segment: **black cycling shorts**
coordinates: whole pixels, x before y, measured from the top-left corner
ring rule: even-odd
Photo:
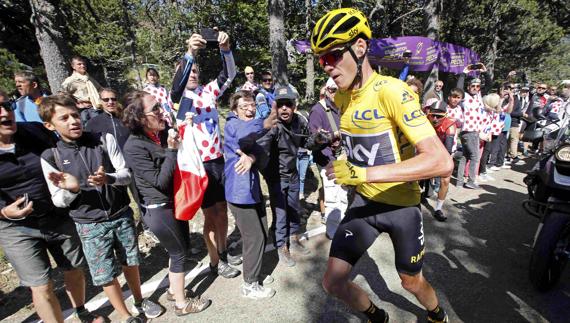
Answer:
[[[208,185],[206,190],[204,196],[201,207],[204,209],[214,206],[218,202],[225,202],[224,175],[224,166],[225,162],[223,157],[221,157],[216,159],[208,161],[203,162],[204,167],[208,178]]]
[[[398,272],[410,275],[414,275],[420,272],[422,268],[424,252],[425,252],[422,216],[419,206],[405,207],[389,205],[369,200],[356,192],[352,202],[334,236],[331,247],[329,256],[345,260],[353,266],[374,242],[381,232],[389,233],[395,252],[395,265]]]

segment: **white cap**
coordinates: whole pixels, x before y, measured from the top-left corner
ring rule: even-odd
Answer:
[[[329,77],[329,78],[326,83],[326,88],[337,89],[338,89],[338,87],[332,78]]]
[[[563,86],[569,86],[570,84],[570,80],[564,80],[560,82],[560,85]]]

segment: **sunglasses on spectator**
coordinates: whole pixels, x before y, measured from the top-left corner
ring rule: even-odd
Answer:
[[[470,87],[479,88],[480,88],[482,87],[478,84],[473,84],[471,85],[470,86]]]
[[[262,79],[262,82],[266,83],[267,82],[272,82],[272,79],[270,78],[265,78],[267,79]]]
[[[255,107],[255,103],[251,102],[252,103],[247,103],[238,105],[238,108],[242,110],[255,110],[256,106]]]
[[[537,89],[547,90],[546,89],[548,88],[544,87],[537,87]]]
[[[0,103],[0,107],[4,108],[8,112],[12,111],[14,110],[13,103],[12,101],[8,101]]]
[[[248,72],[250,73],[244,73],[247,75],[251,75],[255,74],[252,72]]]
[[[320,56],[319,59],[319,64],[323,67],[327,66],[328,65],[335,66],[338,62],[343,56],[345,52],[349,49],[352,44],[349,44],[343,48],[329,52]]]
[[[145,115],[159,115],[161,112],[162,108],[160,104],[158,103],[152,107],[151,111],[149,111],[145,112]]]
[[[110,97],[106,98],[102,98],[100,99],[104,102],[110,102],[108,101],[116,102],[117,100],[117,98],[115,97]]]
[[[294,106],[294,102],[292,100],[286,99],[282,99],[284,100],[278,100],[276,103],[277,107],[283,107],[283,106],[291,108]]]

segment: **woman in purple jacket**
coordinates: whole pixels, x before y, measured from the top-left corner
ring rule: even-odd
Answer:
[[[275,294],[275,290],[264,286],[260,282],[261,266],[267,238],[267,220],[265,206],[261,190],[258,170],[264,166],[267,162],[266,154],[256,142],[257,138],[263,135],[265,131],[264,126],[270,128],[276,116],[274,112],[266,119],[255,119],[256,107],[252,92],[246,91],[237,91],[230,99],[230,110],[224,130],[225,141],[224,146],[225,166],[224,170],[225,178],[225,195],[230,209],[235,218],[243,240],[243,272],[244,282],[241,288],[241,294],[246,297],[254,299],[270,298]],[[273,280],[269,275],[264,282],[268,283]]]

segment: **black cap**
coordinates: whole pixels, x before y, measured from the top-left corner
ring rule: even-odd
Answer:
[[[297,95],[290,86],[280,86],[274,89],[275,100],[286,99],[295,100],[297,99]]]

